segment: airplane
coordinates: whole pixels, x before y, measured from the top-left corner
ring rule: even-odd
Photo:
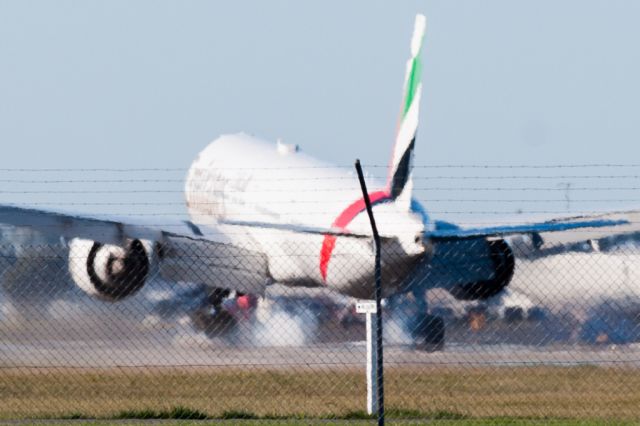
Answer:
[[[265,294],[266,288],[275,283],[295,287],[319,287],[357,298],[371,299],[374,293],[374,248],[363,196],[356,175],[305,154],[296,146],[279,142],[275,144],[244,133],[223,135],[212,142],[196,157],[186,176],[185,195],[189,219],[182,221],[164,219],[156,223],[147,219],[103,217],[9,205],[0,205],[0,224],[33,228],[46,234],[59,236],[69,247],[69,272],[74,282],[89,295],[112,302],[133,296],[156,273],[175,282],[195,282],[216,289],[213,303],[219,306],[225,298]],[[563,234],[566,240],[589,240],[595,234],[611,228],[626,229],[633,223],[621,214],[564,218],[528,223],[465,228],[444,221],[432,220],[425,207],[412,196],[412,169],[422,92],[421,55],[427,19],[419,14],[416,18],[405,75],[403,99],[386,182],[368,178],[369,193],[382,241],[382,269],[383,297],[392,299],[397,295],[412,294],[416,308],[413,315],[416,341],[441,347],[444,342],[444,321],[428,312],[425,289],[443,288],[460,300],[486,299],[501,293],[512,280],[515,264],[513,252],[506,238],[513,235],[530,235],[541,243],[553,233]]]

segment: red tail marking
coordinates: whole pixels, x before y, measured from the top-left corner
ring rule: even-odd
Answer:
[[[360,198],[352,203],[344,210],[340,214],[334,221],[332,225],[333,228],[337,228],[342,230],[346,230],[346,228],[357,215],[366,209],[364,198]],[[335,247],[337,237],[334,235],[325,235],[321,249],[320,256],[320,272],[323,279],[326,282],[329,261],[330,261],[332,253]],[[390,199],[390,195],[388,190],[383,190],[369,194],[370,200],[372,204],[378,203]]]

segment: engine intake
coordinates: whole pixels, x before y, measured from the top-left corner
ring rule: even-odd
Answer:
[[[455,285],[450,289],[450,293],[458,300],[484,300],[496,295],[502,291],[511,282],[515,268],[515,258],[512,249],[505,240],[498,240],[486,241],[489,259],[493,267],[493,273],[491,278],[468,283]]]
[[[82,290],[91,295],[109,301],[117,301],[134,294],[143,287],[149,275],[150,265],[149,255],[142,241],[136,239],[129,242],[126,247],[103,244],[95,241],[75,239],[70,242],[69,269],[74,281]]]

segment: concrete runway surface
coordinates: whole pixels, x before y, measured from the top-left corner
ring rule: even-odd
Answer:
[[[364,368],[366,357],[366,342],[349,342],[337,344],[320,344],[297,347],[216,347],[214,343],[204,345],[187,341],[165,345],[158,341],[154,343],[125,340],[114,342],[61,341],[56,339],[27,343],[3,342],[0,346],[1,359],[0,368],[54,368],[173,367],[278,368],[338,369],[343,368]],[[640,345],[606,346],[595,348],[591,347],[557,346],[540,348],[518,345],[458,345],[450,344],[442,351],[430,353],[407,346],[385,345],[385,364],[389,367],[486,367],[548,365],[567,366],[586,365],[640,367]]]

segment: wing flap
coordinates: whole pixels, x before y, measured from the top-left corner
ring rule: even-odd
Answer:
[[[195,239],[182,236],[170,236],[164,239],[159,273],[165,278],[174,281],[184,281],[201,283],[213,287],[231,289],[242,292],[263,295],[266,287],[269,282],[268,262],[266,256],[258,251],[234,245],[202,239]]]
[[[571,219],[578,223],[585,222],[591,220],[611,221],[616,225],[607,225],[603,223],[602,226],[587,228],[581,228],[571,232],[538,232],[542,243],[549,246],[559,244],[569,244],[589,240],[597,240],[614,235],[621,235],[628,234],[640,231],[640,211],[629,211],[625,212],[614,212],[588,217],[576,217]]]
[[[613,232],[617,234],[637,231],[638,227],[630,216],[639,214],[636,212],[628,212],[624,213],[614,213],[603,215],[574,217],[535,223],[471,228],[454,228],[436,229],[427,233],[427,237],[436,240],[457,240],[484,237],[502,237],[519,234],[536,234],[542,238],[544,243],[567,243],[599,238],[609,235]]]

